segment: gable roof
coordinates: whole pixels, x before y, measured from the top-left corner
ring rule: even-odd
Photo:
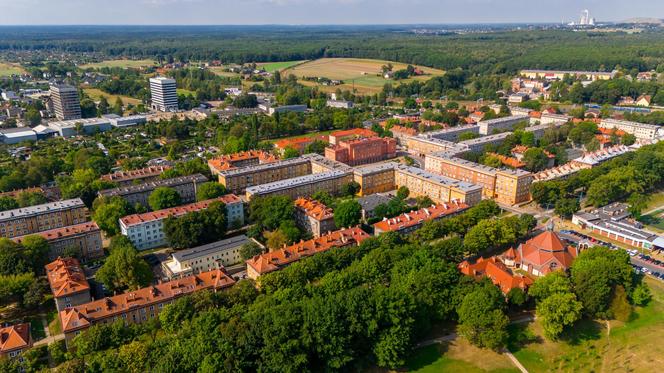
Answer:
[[[475,263],[470,263],[469,261],[465,261],[459,264],[459,269],[464,275],[471,276],[476,278],[487,277],[506,294],[512,289],[516,288],[525,289],[533,283],[532,279],[524,276],[514,274],[501,262],[496,257],[492,257],[485,259],[480,257]]]
[[[55,298],[68,296],[90,290],[89,284],[78,260],[74,258],[60,258],[59,258],[45,266],[47,277],[53,294]]]
[[[0,328],[0,352],[5,353],[15,350],[25,348],[30,346],[30,323],[25,323],[23,324],[17,324],[3,328]]]

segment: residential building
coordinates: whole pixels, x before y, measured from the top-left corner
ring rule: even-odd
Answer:
[[[423,156],[430,153],[451,151],[455,153],[461,152],[469,150],[467,146],[462,145],[449,141],[436,138],[419,135],[414,137],[408,137],[406,140],[406,145],[410,153],[420,156]]]
[[[92,326],[98,324],[110,324],[122,319],[125,324],[139,324],[157,317],[165,305],[171,304],[181,297],[200,291],[206,290],[219,291],[233,286],[236,282],[221,269],[215,269],[210,271],[150,286],[126,293],[104,298],[63,310],[58,315],[65,338],[66,343],[70,343],[72,339]]]
[[[246,199],[250,200],[256,197],[263,197],[277,195],[283,195],[295,199],[299,197],[307,197],[312,195],[318,191],[323,191],[333,195],[339,195],[343,186],[353,181],[353,176],[352,172],[345,170],[335,170],[333,171],[311,174],[254,186],[246,188]]]
[[[103,118],[89,118],[85,119],[79,119],[48,122],[48,127],[52,130],[57,132],[60,136],[65,138],[80,135],[92,135],[96,133],[108,131],[112,129],[111,122],[110,120]]]
[[[162,268],[165,275],[170,279],[182,278],[190,275],[217,269],[222,269],[228,266],[236,264],[242,261],[240,250],[242,246],[253,241],[244,235],[237,236],[204,245],[184,250],[177,251],[171,254],[171,259],[162,263]]]
[[[496,131],[501,132],[506,130],[510,131],[519,123],[525,122],[529,122],[530,117],[526,115],[515,115],[511,116],[487,120],[483,120],[478,123],[479,130],[479,134],[483,135],[487,135],[494,134]]]
[[[19,358],[22,353],[32,347],[33,343],[30,332],[30,323],[25,323],[21,324],[17,324],[0,328],[0,357],[13,359],[14,358]]]
[[[492,281],[494,285],[498,286],[506,296],[510,290],[517,288],[526,291],[529,286],[533,284],[533,280],[528,277],[519,274],[515,274],[510,271],[507,266],[495,257],[491,257],[487,259],[481,257],[474,263],[464,261],[459,264],[459,269],[464,275],[479,279],[487,277]]]
[[[307,147],[317,141],[328,143],[329,137],[325,135],[321,135],[319,136],[312,136],[302,137],[290,139],[283,139],[275,142],[275,146],[279,154],[283,155],[285,150],[289,147],[298,151],[300,155],[305,154]]]
[[[603,118],[597,127],[609,129],[614,128],[634,135],[638,139],[651,140],[664,138],[664,126],[636,122],[609,118]]]
[[[147,208],[150,208],[148,201],[150,194],[156,189],[162,187],[168,187],[173,189],[180,195],[181,203],[190,203],[196,200],[197,186],[208,181],[206,177],[200,174],[189,175],[166,179],[160,179],[147,182],[142,184],[122,186],[116,188],[103,190],[98,192],[98,196],[110,198],[117,196],[122,198],[132,205],[139,204]]]
[[[412,137],[417,136],[418,132],[417,128],[410,128],[398,125],[392,125],[389,129],[395,139],[397,140],[398,144],[405,146],[409,138]]]
[[[395,170],[395,164],[391,163],[386,163],[382,164],[374,165],[353,169],[353,173],[354,181],[360,185],[360,191],[357,195],[364,196],[368,196],[376,193],[387,192],[396,189]]]
[[[642,224],[633,218],[628,210],[629,206],[624,203],[616,202],[603,207],[592,210],[588,212],[579,211],[573,215],[572,222],[584,229],[587,229],[593,232],[613,240],[621,242],[634,247],[647,249],[664,250],[664,237],[658,235],[648,231],[644,230]]]
[[[460,125],[458,126],[452,127],[440,130],[428,132],[422,134],[419,136],[426,138],[434,138],[436,139],[454,142],[459,140],[459,136],[463,134],[470,133],[474,134],[479,135],[480,131],[480,126],[476,125]]]
[[[116,183],[119,186],[125,186],[134,185],[146,182],[153,181],[160,179],[160,175],[172,167],[165,165],[163,166],[152,166],[140,169],[125,171],[117,171],[110,174],[103,175],[99,178],[102,180]]]
[[[582,168],[590,168],[594,167],[611,159],[635,150],[624,145],[619,144],[592,152],[588,152],[584,153],[584,155],[573,160],[571,162],[577,165]]]
[[[468,205],[473,206],[481,201],[482,197],[482,186],[467,182],[452,179],[424,170],[409,166],[399,165],[395,167],[395,184],[396,190],[403,185],[408,188],[412,197],[427,196],[436,204],[443,203],[449,203],[455,200]]]
[[[389,203],[393,197],[385,194],[379,193],[368,195],[362,197],[358,199],[358,203],[359,203],[362,209],[362,221],[367,222],[372,218],[376,217],[375,212],[376,208],[380,205]]]
[[[169,217],[179,217],[189,213],[207,209],[210,204],[214,202],[222,202],[226,205],[227,223],[229,227],[237,225],[244,226],[244,212],[243,203],[240,198],[232,194],[228,194],[217,198],[185,205],[146,213],[129,215],[124,217],[119,220],[122,235],[127,236],[138,250],[144,250],[167,245],[167,241],[163,229],[163,221]]]
[[[101,231],[96,222],[90,221],[74,225],[33,233],[42,237],[48,242],[49,248],[48,256],[49,260],[53,260],[65,254],[65,250],[70,249],[76,249],[78,257],[85,261],[98,258],[105,256],[104,255]],[[15,242],[21,244],[26,236],[18,236],[11,239]]]
[[[65,309],[83,304],[88,303],[92,300],[90,290],[90,286],[87,280],[84,272],[76,258],[62,258],[60,257],[45,266],[46,274],[54,299],[57,311],[61,311]]]
[[[269,153],[259,150],[250,150],[247,151],[225,155],[208,160],[208,165],[213,175],[217,175],[223,171],[239,168],[274,162],[278,160],[278,158]]]
[[[71,199],[0,212],[0,237],[12,238],[25,235],[78,224],[87,221],[88,211],[84,204],[80,198]]]
[[[472,139],[468,140],[461,141],[456,145],[457,149],[461,150],[456,152],[458,154],[469,151],[476,152],[480,152],[484,151],[485,146],[490,144],[493,145],[499,145],[503,143],[508,136],[512,135],[512,132],[504,132],[495,134]]]
[[[336,229],[333,210],[322,203],[316,200],[309,198],[302,197],[295,200],[295,216],[296,224],[301,228],[310,233],[315,237],[319,237],[325,233]]]
[[[377,137],[370,137],[351,140],[337,141],[337,145],[332,145],[325,148],[325,157],[327,158],[353,166],[363,164],[379,162],[383,160],[396,157],[396,140],[388,137],[383,138]]]
[[[612,79],[616,76],[616,71],[608,72],[575,71],[544,70],[521,70],[519,75],[530,79],[562,80],[566,75],[574,77],[578,79],[585,77],[586,79],[594,81],[597,80],[607,80]]]
[[[176,80],[174,79],[163,77],[156,77],[149,79],[152,102],[152,109],[163,112],[178,111],[178,102]]]
[[[423,223],[427,221],[436,220],[455,215],[469,208],[467,204],[454,200],[450,203],[441,203],[437,205],[433,205],[419,210],[401,214],[392,218],[385,218],[381,221],[373,224],[374,232],[376,236],[386,232],[390,232],[409,233],[421,227]]]
[[[336,131],[331,133],[329,136],[329,141],[331,145],[336,145],[340,142],[346,140],[350,140],[354,139],[375,137],[379,135],[373,131],[369,129],[363,128],[355,128],[353,129]]]
[[[247,188],[282,180],[308,175],[312,172],[312,167],[309,159],[301,157],[284,160],[222,171],[218,174],[219,182],[226,187],[226,190],[233,193],[243,193]]]
[[[557,234],[551,231],[546,231],[520,245],[515,249],[512,247],[498,257],[509,267],[517,268],[533,276],[543,276],[551,272],[559,270],[565,271],[570,268],[571,264],[578,255],[578,249],[564,244]]]
[[[354,105],[352,101],[336,100],[327,100],[326,105],[328,107],[336,108],[349,109],[353,108]]]
[[[370,236],[358,227],[341,229],[311,240],[301,242],[281,249],[255,256],[247,261],[247,276],[255,280],[262,275],[279,270],[295,262],[318,253],[324,252],[334,248],[343,248],[358,245]]]
[[[55,84],[50,86],[50,97],[54,107],[56,118],[60,120],[69,120],[78,119],[82,118],[81,113],[80,102],[77,88],[72,86],[61,84]]]

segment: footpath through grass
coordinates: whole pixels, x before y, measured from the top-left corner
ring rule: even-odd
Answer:
[[[447,372],[472,373],[486,372],[499,373],[519,373],[518,369],[512,365],[511,361],[505,356],[489,350],[480,349],[471,345],[465,340],[461,338],[457,338],[457,340],[447,343],[438,344],[432,345],[416,350],[406,363],[405,368],[408,372],[429,373]]]

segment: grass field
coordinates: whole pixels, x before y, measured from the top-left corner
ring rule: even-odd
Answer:
[[[19,65],[11,63],[1,62],[0,63],[0,76],[9,76],[17,74],[21,74],[25,72],[25,70]]]
[[[279,71],[287,69],[299,64],[300,64],[306,61],[307,60],[302,60],[298,61],[290,61],[278,62],[262,63],[258,63],[257,66],[262,67],[266,71],[271,73],[275,71]]]
[[[660,209],[650,214],[642,216],[639,221],[648,226],[648,228],[661,233],[664,233],[664,209]]]
[[[217,67],[210,67],[209,70],[213,72],[215,74],[220,76],[231,77],[240,77],[240,74],[232,72],[226,71],[224,71],[225,67],[224,66],[221,66]]]
[[[380,75],[382,66],[390,62],[388,61],[365,59],[339,58],[324,58],[304,63],[284,70],[281,75],[288,75],[293,74],[299,77],[325,77],[334,80],[343,80],[344,84],[337,86],[322,86],[314,82],[306,81],[301,81],[302,84],[310,86],[318,86],[321,90],[333,92],[338,88],[345,89],[351,89],[355,88],[359,93],[369,94],[379,92],[385,84],[391,82],[395,84],[409,82],[415,80],[427,80],[434,76],[444,75],[444,71],[420,66],[416,66],[423,70],[425,75],[403,80],[397,81],[385,79]],[[406,68],[406,64],[391,62],[393,66],[394,71]]]
[[[482,350],[472,346],[465,339],[459,339],[449,343],[428,346],[415,351],[411,358],[406,362],[406,370],[410,372],[427,373],[450,372],[468,373],[483,372],[503,373],[520,372],[517,368],[513,366],[507,357],[489,350]]]
[[[630,321],[623,323],[616,321],[610,321],[610,332],[605,322],[581,321],[559,341],[554,342],[543,339],[541,329],[537,322],[527,325],[513,325],[511,330],[512,342],[509,348],[530,373],[554,371],[565,372],[579,371],[586,372],[657,372],[664,362],[664,346],[658,341],[664,331],[664,285],[660,280],[646,279],[653,293],[653,301],[646,307],[636,309]]]
[[[91,63],[78,66],[83,69],[92,68],[98,69],[104,67],[108,67],[112,68],[114,67],[127,68],[138,68],[146,66],[153,66],[155,63],[155,61],[150,59],[136,60],[132,60],[121,59],[117,60],[109,60],[96,63]]]
[[[94,101],[98,101],[103,96],[105,96],[110,105],[113,105],[118,97],[122,100],[124,105],[131,104],[136,105],[141,103],[141,100],[140,100],[126,96],[118,95],[112,95],[102,91],[96,88],[83,88],[84,92]]]
[[[290,136],[274,139],[269,140],[269,141],[274,143],[281,140],[288,139],[292,139],[306,137],[314,137],[319,136],[328,135],[332,132],[337,131],[335,130],[328,130],[326,131],[319,131],[313,132],[297,135]]]
[[[191,91],[186,89],[182,89],[178,88],[177,90],[177,94],[179,95],[183,95],[187,96],[190,95],[195,96],[196,94],[196,92],[195,91]]]

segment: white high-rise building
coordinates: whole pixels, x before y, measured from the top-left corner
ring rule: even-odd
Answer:
[[[160,111],[178,111],[178,100],[176,88],[176,82],[174,79],[163,77],[157,77],[155,78],[150,78],[150,86],[152,101],[152,109]]]
[[[56,118],[62,120],[70,120],[79,119],[82,117],[78,91],[76,87],[62,84],[60,85],[55,84],[50,86],[50,96],[55,112]]]

